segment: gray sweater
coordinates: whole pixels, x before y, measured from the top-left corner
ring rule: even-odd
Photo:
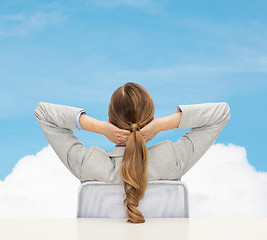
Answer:
[[[184,129],[191,128],[178,141],[174,142],[167,140],[158,143],[148,148],[149,163],[148,164],[147,175],[148,181],[164,179],[176,179],[181,180],[182,176],[196,164],[212,145],[230,118],[230,108],[227,102],[221,102],[217,103],[205,103],[186,105],[178,105],[176,111],[182,110],[182,117],[178,129]],[[74,134],[72,130],[78,130],[75,121],[76,114],[81,110],[86,110],[81,108],[43,102],[39,102],[34,112],[35,117],[39,123],[42,130],[45,136],[59,158],[72,174],[79,179],[81,183],[87,180],[95,180],[110,183],[123,183],[120,173],[120,167],[125,147],[114,146],[112,153],[94,146],[88,148],[84,147],[80,140]]]

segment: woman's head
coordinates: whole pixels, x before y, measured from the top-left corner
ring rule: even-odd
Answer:
[[[154,119],[154,109],[155,111],[154,103],[150,95],[143,87],[136,83],[128,82],[116,90],[113,94],[110,101],[108,112],[110,122],[119,128],[130,130],[131,132],[126,145],[121,165],[120,172],[122,178],[124,182],[124,189],[126,197],[123,203],[126,208],[128,217],[128,222],[139,223],[145,222],[143,215],[136,209],[139,201],[143,198],[147,185],[147,179],[146,172],[148,161],[148,152],[145,141],[139,130]]]

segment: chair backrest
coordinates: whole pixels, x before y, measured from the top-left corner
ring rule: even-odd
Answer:
[[[148,183],[144,197],[139,202],[138,210],[143,214],[144,218],[189,218],[188,193],[188,189],[185,183],[179,180],[158,180],[156,181],[148,181]],[[127,218],[126,210],[123,204],[123,202],[125,195],[123,184],[112,184],[93,180],[82,182],[78,191],[77,218]]]

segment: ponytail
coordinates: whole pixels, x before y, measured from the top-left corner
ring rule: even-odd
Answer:
[[[124,189],[126,196],[123,202],[126,209],[128,218],[127,222],[136,223],[144,223],[145,220],[141,212],[136,209],[139,205],[138,201],[139,202],[144,196],[147,185],[147,178],[146,173],[148,161],[148,151],[145,140],[142,135],[139,131],[140,129],[137,123],[132,124],[130,129],[131,133],[128,139],[121,165],[120,169],[120,173],[122,178],[124,182]]]
[[[155,108],[153,100],[151,96],[144,87],[136,83],[128,82],[121,86],[112,94],[109,106],[108,112],[110,123],[111,123],[121,129],[131,130],[130,136],[128,137],[120,168],[120,174],[124,184],[124,199],[123,203],[125,207],[128,218],[127,222],[136,223],[144,223],[145,221],[144,217],[141,212],[137,210],[140,201],[144,196],[147,186],[147,177],[146,173],[148,164],[148,151],[144,137],[139,130],[151,122],[154,118],[154,114]]]

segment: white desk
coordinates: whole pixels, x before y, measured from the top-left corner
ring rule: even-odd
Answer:
[[[248,218],[230,219],[220,218],[221,219],[209,218],[204,219],[198,218],[191,218],[187,219],[183,218],[147,218],[145,224],[135,224],[127,223],[125,219],[97,218],[65,218],[57,218],[49,219],[45,218],[5,219],[0,219],[0,240],[20,239],[35,240],[58,240],[62,239],[67,240],[80,240],[103,239],[107,240],[112,239],[121,240],[119,239],[127,240],[158,239],[162,240],[173,239],[178,240],[187,239],[191,239],[233,240],[231,239],[240,240],[267,240],[267,218],[250,219]]]

